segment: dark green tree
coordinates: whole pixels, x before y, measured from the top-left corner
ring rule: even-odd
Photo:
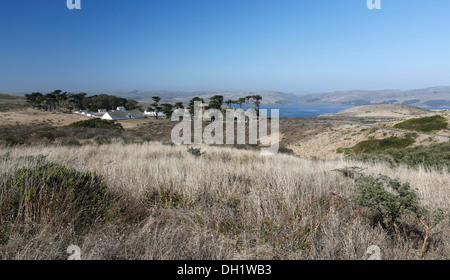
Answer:
[[[182,102],[177,102],[176,104],[175,102],[174,109],[184,109],[184,106]]]
[[[255,110],[256,110],[258,116],[259,116],[259,112],[261,100],[262,100],[262,96],[258,95],[254,95],[253,98],[255,106]]]
[[[172,113],[174,109],[174,105],[166,103],[165,103],[163,104],[162,105],[162,112],[165,114],[166,118],[170,119],[172,115]]]
[[[232,103],[233,104],[236,102],[233,100],[229,100],[225,101],[225,103],[226,105],[227,103],[228,107],[232,107]]]
[[[199,101],[203,103],[201,104],[205,103],[203,99],[199,97],[195,97],[190,100],[188,110],[189,108],[189,113],[192,115],[194,115],[194,102],[197,101]]]
[[[73,107],[79,110],[80,110],[84,109],[83,105],[84,101],[85,96],[86,98],[87,93],[80,93],[76,94],[70,94],[68,95],[69,103],[71,103]],[[100,108],[98,109],[102,109],[104,108]]]
[[[27,94],[25,95],[26,101],[30,103],[32,107],[36,109],[40,109],[41,107],[41,103],[43,102],[44,96],[39,92],[33,92],[35,93]]]
[[[245,97],[245,99],[247,106],[247,110],[251,108],[250,104],[253,102],[253,95],[249,95]]]
[[[216,109],[220,110],[222,109],[222,105],[224,100],[224,97],[221,95],[214,95],[214,96],[210,98],[210,100],[209,104],[206,109]]]
[[[246,102],[246,98],[240,98],[236,101],[237,103],[238,105],[239,103],[240,109],[242,109],[243,102],[244,104]]]
[[[159,114],[163,108],[159,105],[159,103],[161,99],[159,96],[155,96],[151,98],[154,100],[152,101],[154,101],[148,109],[148,111],[153,111],[157,120],[159,118]]]
[[[134,110],[139,109],[142,107],[139,104],[139,102],[135,100],[129,99],[126,102],[126,103],[124,107],[128,110]]]

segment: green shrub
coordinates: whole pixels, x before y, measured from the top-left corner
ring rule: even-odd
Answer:
[[[64,139],[61,143],[62,145],[67,146],[81,146],[81,144],[77,139],[73,138],[67,138],[69,139]]]
[[[352,199],[353,203],[359,206],[366,207],[376,212],[377,214],[375,222],[378,221],[388,230],[394,229],[395,235],[399,243],[403,241],[401,235],[402,231],[411,231],[415,227],[407,224],[412,220],[405,218],[409,216],[414,217],[424,229],[422,246],[420,254],[420,259],[422,259],[427,249],[427,245],[431,232],[448,214],[441,209],[433,211],[426,207],[421,205],[418,195],[411,187],[409,183],[402,183],[396,180],[383,175],[376,177],[369,175],[365,175],[360,172],[358,167],[335,170],[347,175],[350,170],[353,176],[346,176],[353,178],[356,182]],[[411,235],[403,235],[406,237],[411,238]]]
[[[169,142],[162,142],[162,145],[171,146],[172,147],[176,145],[171,141],[167,141]]]
[[[79,172],[54,163],[46,163],[30,168],[24,167],[19,169],[6,180],[6,189],[9,195],[2,202],[0,210],[0,220],[24,221],[32,221],[38,223],[52,221],[60,223],[70,223],[74,225],[75,230],[80,231],[88,230],[90,226],[103,222],[116,215],[120,212],[119,204],[113,199],[101,177],[95,173],[87,172]]]
[[[195,156],[200,156],[206,153],[207,152],[201,152],[201,150],[202,149],[198,148],[189,147],[187,151],[191,154]]]
[[[350,154],[357,155],[363,153],[371,153],[383,151],[389,149],[400,149],[405,148],[414,143],[414,139],[410,137],[401,138],[395,137],[389,137],[391,138],[379,139],[374,139],[363,141],[357,144],[351,148],[345,150],[346,154]]]
[[[354,199],[354,202],[359,205],[375,209],[380,212],[385,226],[394,225],[398,229],[397,224],[400,218],[404,214],[409,213],[417,215],[423,215],[426,209],[420,206],[417,195],[410,187],[409,183],[402,184],[398,181],[385,176],[374,177],[372,176],[359,176],[356,181],[356,191]]]
[[[446,129],[448,125],[447,120],[443,117],[439,115],[435,115],[435,116],[420,118],[415,118],[404,121],[395,125],[394,128],[410,130],[412,130],[420,132],[430,132],[438,130]]]
[[[285,146],[279,146],[279,148],[278,152],[281,153],[286,154],[293,155],[295,154],[293,150],[288,148]]]
[[[98,118],[93,118],[88,120],[80,121],[76,122],[69,125],[69,127],[73,127],[77,128],[81,127],[88,128],[95,128],[114,129],[123,130],[123,128],[121,124],[113,120],[105,120]]]
[[[436,211],[432,212],[428,208],[421,205],[418,197],[415,191],[411,188],[409,183],[402,183],[397,180],[382,175],[377,177],[359,174],[356,178],[356,186],[353,198],[354,203],[360,206],[367,207],[377,211],[385,228],[394,228],[398,242],[402,242],[401,235],[401,229],[400,224],[402,221],[406,224],[405,216],[413,216],[418,220],[425,230],[420,258],[423,258],[427,248],[427,243],[431,230],[444,219],[444,212],[440,209]]]
[[[16,135],[9,134],[5,134],[1,136],[0,137],[0,145],[5,146],[12,146],[22,144],[24,144],[26,140],[26,138],[21,135],[16,134]]]
[[[403,164],[412,167],[416,167],[420,165],[427,169],[435,168],[438,169],[446,168],[450,169],[450,142],[445,142],[424,146],[409,147],[404,149],[389,149],[375,153],[364,153],[351,157],[354,159],[366,162],[374,162],[378,161],[390,163],[392,165],[396,165]]]
[[[100,145],[104,144],[108,144],[112,142],[111,141],[108,137],[101,135],[94,137],[94,139],[93,139],[96,143]]]

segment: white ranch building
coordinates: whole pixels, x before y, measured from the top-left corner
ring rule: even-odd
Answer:
[[[146,117],[142,112],[138,111],[113,111],[111,112],[107,112],[100,118],[107,120],[120,120],[133,119],[137,119],[146,118]]]
[[[144,114],[150,116],[154,117],[156,116],[156,112],[154,111],[145,111]],[[166,115],[162,112],[158,112],[158,117],[163,117]]]

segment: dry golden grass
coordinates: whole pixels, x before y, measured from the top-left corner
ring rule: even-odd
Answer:
[[[450,209],[450,176],[448,170],[438,171],[412,170],[405,167],[393,168],[380,164],[370,165],[341,159],[330,161],[308,160],[281,154],[269,157],[260,156],[258,152],[205,146],[199,146],[207,153],[198,158],[188,153],[185,146],[166,146],[159,143],[152,143],[126,145],[116,144],[98,146],[88,145],[80,147],[25,147],[0,149],[0,156],[10,152],[8,161],[0,161],[0,174],[3,178],[21,165],[28,165],[32,163],[14,160],[22,156],[44,154],[49,161],[82,171],[95,171],[102,175],[110,191],[126,198],[145,210],[145,218],[134,223],[122,224],[105,224],[81,236],[74,234],[70,225],[61,224],[60,229],[44,224],[34,225],[33,234],[15,233],[10,236],[8,242],[0,246],[0,259],[63,259],[68,257],[64,250],[71,244],[80,245],[83,259],[364,259],[367,246],[374,245],[380,246],[383,259],[418,259],[420,252],[421,231],[419,227],[412,236],[403,236],[405,242],[398,244],[392,235],[378,225],[370,225],[371,211],[352,205],[351,198],[354,181],[333,170],[350,166],[361,166],[365,173],[386,175],[411,184],[412,188],[416,189],[424,204],[434,208]],[[450,234],[449,221],[445,220],[436,230],[437,234],[431,237],[426,259],[450,259]],[[148,204],[148,194],[172,194],[176,200],[158,204]],[[0,201],[5,198],[5,189],[0,194]],[[15,223],[14,228],[24,227]]]
[[[68,125],[74,122],[82,120],[85,120],[89,117],[78,114],[70,114],[54,112],[46,112],[38,110],[30,109],[21,110],[16,110],[4,112],[0,112],[1,126],[28,126],[32,125],[34,126],[38,125],[59,126],[63,126]]]
[[[338,148],[350,148],[363,141],[370,139],[382,139],[392,137],[397,137],[402,138],[410,132],[402,132],[383,130],[383,125],[378,128],[368,127],[356,124],[339,124],[337,123],[327,128],[324,128],[319,131],[311,131],[311,133],[306,133],[299,139],[291,141],[286,147],[292,149],[295,154],[305,158],[333,159],[342,157],[345,155],[337,153]],[[425,146],[438,143],[447,142],[448,138],[432,135],[425,135],[419,134],[415,141],[411,146]],[[439,135],[445,135],[450,136],[450,131],[439,131]],[[388,126],[393,126],[393,124],[388,124]]]

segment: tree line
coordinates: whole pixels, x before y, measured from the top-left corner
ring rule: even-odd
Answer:
[[[139,102],[134,100],[103,94],[91,96],[87,96],[87,93],[74,93],[62,92],[62,90],[56,90],[46,94],[44,94],[37,92],[25,95],[26,100],[30,103],[33,108],[47,111],[64,110],[87,110],[94,111],[100,109],[113,110],[120,106],[123,106],[129,110],[139,109]]]
[[[247,104],[247,109],[254,109],[259,112],[262,96],[258,95],[249,95],[245,97],[239,98],[236,100],[228,100],[224,101],[224,97],[221,95],[213,95],[209,100],[208,106],[205,107],[206,110],[211,109],[217,109],[222,111],[222,105],[225,104],[231,107],[235,104],[241,109],[243,108],[243,104]],[[166,103],[160,104],[161,97],[157,96],[152,97],[154,102],[149,106],[147,110],[155,113],[156,118],[159,118],[158,114],[162,112],[167,118],[171,118],[172,113],[175,109],[184,108],[184,104],[180,102],[173,104]],[[194,97],[189,101],[189,105],[186,107],[191,115],[194,115],[194,102],[197,101],[205,103],[204,99],[199,97]]]
[[[106,94],[101,94],[87,97],[87,93],[70,93],[60,90],[56,90],[46,94],[35,92],[25,95],[26,100],[30,103],[33,108],[47,111],[64,110],[84,110],[95,111],[99,109],[113,110],[121,106],[125,107],[128,110],[142,109],[138,101],[133,100]],[[215,95],[208,99],[210,100],[205,109],[216,109],[221,110],[224,103],[230,107],[235,104],[242,110],[245,103],[247,109],[255,109],[258,113],[262,98],[260,95],[251,95],[233,100],[228,100],[224,101],[223,95]],[[149,106],[147,110],[155,113],[155,117],[159,119],[159,115],[162,111],[167,118],[171,117],[173,111],[180,108],[184,110],[185,106],[181,101],[174,104],[166,103],[161,103],[161,96],[153,96],[153,103]],[[205,103],[204,99],[199,97],[194,97],[189,102],[187,108],[192,116],[194,113],[194,102],[199,101]]]

